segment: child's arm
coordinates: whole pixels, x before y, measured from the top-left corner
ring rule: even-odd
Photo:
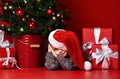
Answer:
[[[45,57],[45,67],[50,70],[54,70],[59,68],[59,64],[55,57],[53,56],[51,52],[47,52],[47,53]]]
[[[66,70],[71,70],[77,68],[77,67],[74,63],[71,58],[65,58],[62,56],[57,56],[57,60],[58,60],[62,68]]]

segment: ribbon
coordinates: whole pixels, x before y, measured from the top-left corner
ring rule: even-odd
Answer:
[[[10,52],[9,48],[6,48],[7,56],[7,58],[5,57],[0,58],[0,61],[4,61],[5,62],[1,65],[6,66],[8,66],[10,60],[11,63],[12,61],[12,68],[13,66],[16,62],[17,62],[15,58],[16,57],[10,57]]]
[[[96,47],[96,52],[92,52],[92,59],[96,58],[96,64],[100,63],[101,61],[102,63],[102,68],[104,69],[108,69],[110,64],[110,57],[113,58],[118,58],[118,52],[113,52],[111,48],[108,47],[108,45],[103,45],[101,46],[102,50],[101,50],[97,48]]]
[[[109,43],[108,39],[105,37],[100,41],[99,41],[101,30],[100,28],[94,28],[94,32],[95,44],[97,44],[108,45]],[[83,50],[87,50],[92,48],[93,42],[88,42],[84,44],[83,45]]]
[[[10,46],[10,44],[8,40],[3,41],[4,39],[4,31],[2,30],[0,30],[0,47],[5,47]]]
[[[15,57],[10,57],[10,52],[9,48],[6,48],[7,55],[7,59],[6,57],[2,57],[1,56],[0,61],[4,61],[2,65],[5,66],[9,66],[9,62],[13,63],[12,64],[11,67],[15,66],[14,65],[19,69],[20,69],[17,65],[17,59],[16,61]]]
[[[0,30],[0,47],[3,47],[1,48],[5,47],[6,48],[7,58],[6,57],[2,57],[1,56],[0,61],[4,61],[5,62],[1,65],[6,66],[8,66],[10,61],[12,63],[12,67],[11,65],[12,68],[15,64],[17,68],[20,69],[17,65],[17,59],[16,61],[15,57],[10,57],[10,49],[7,47],[10,47],[10,44],[8,40],[3,41],[4,39],[4,31],[2,30]],[[12,45],[11,47],[13,47]]]

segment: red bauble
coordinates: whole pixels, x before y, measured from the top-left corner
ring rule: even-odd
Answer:
[[[36,22],[32,21],[28,23],[30,28],[33,30],[35,29],[35,23]]]
[[[17,16],[22,15],[24,15],[24,13],[23,9],[19,8],[16,9],[16,14]]]
[[[52,9],[50,7],[47,11],[48,16],[49,15],[52,15],[53,13]]]
[[[5,25],[6,27],[10,27],[10,24],[8,22],[4,21],[0,21],[0,25]]]

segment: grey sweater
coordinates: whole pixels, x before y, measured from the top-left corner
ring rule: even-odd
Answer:
[[[61,68],[65,70],[70,70],[78,68],[77,67],[74,63],[72,59],[68,56],[64,57],[60,56],[54,57],[51,52],[47,52],[46,56],[45,57],[45,67],[49,70],[53,70],[60,69]]]

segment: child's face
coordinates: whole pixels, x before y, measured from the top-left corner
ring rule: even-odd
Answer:
[[[51,44],[51,47],[55,53],[56,55],[60,55],[64,57],[66,56],[67,52],[68,51],[60,49],[53,47]]]

